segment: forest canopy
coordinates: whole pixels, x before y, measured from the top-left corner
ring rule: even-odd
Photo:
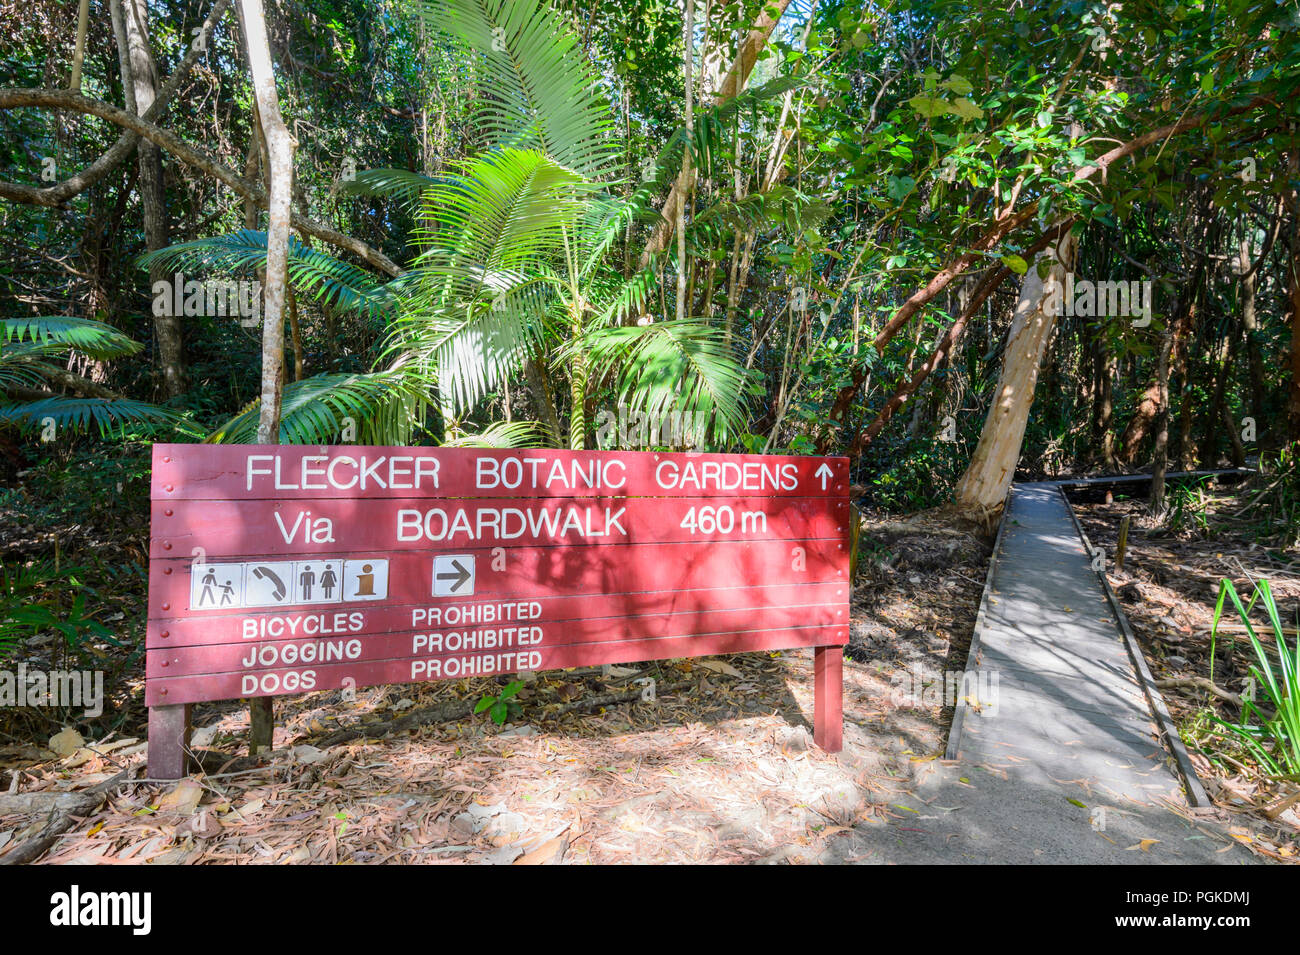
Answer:
[[[12,470],[33,442],[188,440],[657,448],[848,454],[866,496],[884,507],[996,507],[1018,467],[1023,473],[1237,465],[1300,436],[1296,102],[1298,8],[1287,2],[990,4],[943,2],[652,2],[572,4],[539,0],[322,0],[246,4],[227,0],[5,3],[0,203],[5,332],[0,404]]]

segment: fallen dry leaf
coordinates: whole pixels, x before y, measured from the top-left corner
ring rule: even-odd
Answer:
[[[71,756],[84,746],[84,738],[74,729],[69,727],[52,737],[48,744],[50,750],[62,757]]]
[[[158,805],[159,811],[169,811],[187,815],[193,813],[201,800],[204,791],[202,786],[195,780],[191,778],[181,780],[174,788],[160,799]]]

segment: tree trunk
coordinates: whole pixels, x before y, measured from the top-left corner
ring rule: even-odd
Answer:
[[[1177,449],[1179,466],[1183,470],[1193,470],[1199,453],[1193,438],[1192,430],[1193,426],[1195,398],[1195,390],[1190,371],[1187,371],[1182,380],[1182,395],[1179,412],[1179,423]]]
[[[1202,457],[1202,465],[1208,468],[1218,466],[1218,431],[1225,428],[1230,446],[1231,461],[1234,467],[1243,467],[1245,463],[1245,451],[1239,429],[1241,425],[1232,419],[1226,400],[1227,387],[1231,383],[1232,369],[1237,343],[1234,330],[1230,327],[1217,356],[1218,374],[1206,427],[1206,451]]]
[[[1258,322],[1256,304],[1256,276],[1252,269],[1251,243],[1248,229],[1241,241],[1240,251],[1242,324],[1245,331],[1248,368],[1250,380],[1250,407],[1258,429],[1264,426],[1264,367],[1258,339]]]
[[[1155,383],[1157,407],[1155,418],[1155,433],[1152,480],[1149,501],[1150,514],[1161,515],[1164,509],[1165,482],[1168,460],[1168,435],[1170,414],[1169,379],[1171,356],[1177,345],[1180,330],[1185,323],[1181,320],[1168,326],[1162,338],[1158,354]],[[1192,301],[1186,310],[1189,324],[1196,305]]]
[[[529,393],[535,409],[550,432],[553,440],[558,445],[563,440],[564,434],[541,364],[531,356],[524,360],[524,371]]]
[[[259,444],[279,443],[284,341],[284,309],[286,293],[288,245],[292,194],[292,157],[295,144],[281,116],[269,43],[261,0],[239,0],[256,105],[266,149],[270,186],[268,206],[268,247],[263,296],[263,322],[261,400],[257,438]],[[250,748],[253,752],[273,744],[273,711],[270,697],[250,701]]]
[[[84,58],[85,43],[88,30],[89,6],[89,0],[80,0],[69,88],[73,93],[80,93],[82,85],[82,70]]]
[[[149,39],[146,0],[112,0],[110,9],[118,44],[126,108],[137,115],[145,114],[158,96],[159,78]],[[169,245],[161,150],[149,140],[141,139],[137,146],[139,176],[137,186],[141,198],[146,248],[152,253]],[[184,392],[184,366],[181,316],[156,314],[153,319],[164,392],[167,398],[177,397]],[[166,267],[156,266],[150,270],[150,286],[173,279]]]
[[[268,206],[268,252],[264,287],[261,402],[257,443],[278,444],[281,397],[288,246],[292,189],[292,157],[295,144],[281,116],[263,10],[261,0],[240,0],[257,111],[266,148],[270,190]]]
[[[1043,352],[1059,315],[1065,273],[1073,262],[1076,245],[1074,232],[1068,232],[1037,255],[1024,277],[1008,337],[1000,379],[979,442],[969,465],[958,484],[955,499],[960,508],[987,512],[1000,508],[1014,478]],[[1040,277],[1040,262],[1047,275]]]
[[[1300,192],[1293,188],[1288,191],[1288,202],[1292,216],[1292,227],[1291,256],[1288,271],[1288,283],[1291,336],[1289,362],[1290,377],[1288,400],[1288,437],[1290,441],[1300,440]],[[1293,149],[1290,154],[1288,165],[1292,183],[1300,174],[1300,150]]]
[[[1143,392],[1139,403],[1121,437],[1119,458],[1125,465],[1132,465],[1136,460],[1140,450],[1149,435],[1159,410],[1159,386],[1153,381]]]
[[[687,133],[681,170],[675,189],[677,196],[675,215],[676,219],[677,246],[676,319],[681,322],[686,316],[687,304],[687,246],[685,232],[686,209],[694,180],[692,163],[693,135],[693,68],[694,0],[685,0],[683,39],[684,43],[683,62],[683,72],[685,84],[685,126]]]
[[[1196,453],[1192,433],[1196,364],[1189,360],[1190,347],[1193,342],[1193,328],[1189,327],[1187,334],[1177,342],[1173,354],[1173,374],[1177,376],[1179,383],[1181,398],[1179,402],[1177,456],[1178,464],[1182,470],[1191,470],[1195,467]],[[1173,409],[1173,398],[1171,396],[1167,405],[1171,414]]]
[[[1112,431],[1113,415],[1113,384],[1117,368],[1116,360],[1100,327],[1093,337],[1095,380],[1093,391],[1094,399],[1092,419],[1092,443],[1094,448],[1099,450],[1101,463],[1106,470],[1113,470],[1115,466],[1114,453],[1114,436]]]
[[[1288,402],[1288,436],[1291,441],[1300,440],[1300,221],[1298,221],[1293,238],[1291,258],[1288,273],[1291,337],[1289,362],[1290,380]]]

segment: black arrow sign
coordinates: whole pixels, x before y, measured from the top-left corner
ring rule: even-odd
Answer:
[[[453,593],[457,591],[467,582],[471,579],[472,575],[459,561],[453,559],[452,564],[456,569],[457,573],[439,573],[437,576],[439,580],[457,580],[450,588]]]

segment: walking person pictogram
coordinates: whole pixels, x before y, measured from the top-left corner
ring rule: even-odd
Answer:
[[[215,572],[213,569],[209,568],[202,580],[202,591],[196,606],[203,606],[207,603],[215,603],[215,596],[211,588],[217,584]]]
[[[232,605],[233,588],[231,580],[227,580],[220,588],[222,593],[220,602],[222,606]]]

